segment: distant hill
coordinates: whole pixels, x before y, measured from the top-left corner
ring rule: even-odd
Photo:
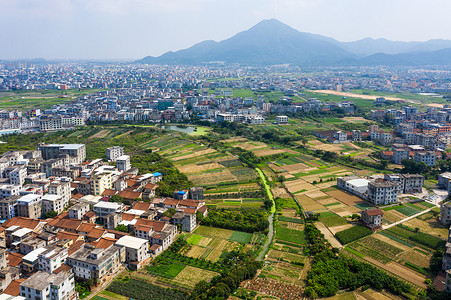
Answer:
[[[224,61],[228,63],[259,64],[325,64],[332,63],[338,60],[355,57],[354,54],[332,43],[317,37],[312,34],[300,32],[274,19],[262,21],[248,30],[241,32],[230,38],[221,42],[207,41],[196,44],[190,48],[174,52],[168,52],[158,57],[146,57],[138,61],[139,63],[160,64],[193,64],[211,61]]]
[[[249,29],[239,33],[228,39],[218,42],[210,40],[199,43],[189,48],[174,52],[170,51],[158,57],[148,56],[135,62],[150,64],[199,64],[214,61],[223,61],[227,63],[256,64],[262,65],[281,64],[306,65],[414,65],[431,64],[451,64],[451,40],[432,40],[425,42],[403,42],[368,38],[352,42],[341,42],[331,38],[315,34],[301,32],[275,19],[262,21]]]

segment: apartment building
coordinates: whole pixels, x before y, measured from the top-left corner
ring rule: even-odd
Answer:
[[[68,255],[68,248],[62,246],[56,245],[49,245],[45,247],[46,250],[42,252],[38,255],[38,267],[37,265],[38,270],[48,272],[52,272],[66,262]]]
[[[53,172],[54,169],[58,169],[58,170],[64,167],[65,165],[64,159],[60,158],[53,158],[55,159],[51,159],[41,162],[40,165],[40,172],[45,173],[46,175],[46,177],[54,176],[55,175]]]
[[[122,213],[124,209],[123,205],[122,203],[118,203],[101,201],[99,202],[93,206],[93,210],[95,213],[97,217],[104,217],[113,213]]]
[[[20,284],[20,296],[21,296],[27,299],[40,300],[70,300],[78,298],[75,288],[74,274],[70,271],[62,271],[57,274],[39,271],[28,278]]]
[[[409,151],[405,148],[393,147],[393,155],[392,159],[395,164],[402,164],[402,161],[408,159],[409,159]]]
[[[23,186],[25,182],[25,179],[27,175],[27,168],[25,167],[17,167],[15,168],[9,172],[9,180],[12,185],[14,185]]]
[[[337,186],[351,193],[358,195],[363,195],[367,192],[368,188],[369,181],[358,176],[347,176],[345,177],[338,177],[337,180]]]
[[[21,187],[21,186],[16,185],[12,185],[6,184],[8,185],[0,185],[0,199],[2,199],[12,196],[20,195],[19,194]]]
[[[396,182],[388,181],[380,181],[368,182],[368,201],[375,205],[386,204],[396,203],[398,199],[398,185]]]
[[[84,246],[70,255],[67,260],[67,264],[72,267],[75,277],[82,279],[95,279],[102,280],[107,275],[112,274],[118,270],[121,265],[121,263],[125,261],[126,251],[125,247],[119,246],[113,244],[105,249],[101,248],[95,248],[92,245],[86,244]]]
[[[181,225],[181,230],[187,232],[191,232],[197,225],[196,218],[196,214],[192,213],[190,213],[176,212],[171,219],[171,223],[175,225]]]
[[[428,151],[424,152],[415,152],[414,156],[414,160],[416,163],[420,163],[423,162],[428,166],[435,166],[436,160],[436,153],[433,151]]]
[[[90,211],[90,207],[88,203],[78,203],[69,208],[68,212],[69,216],[69,218],[72,218],[81,220],[84,215],[89,211]]]
[[[130,158],[131,157],[127,155],[123,155],[119,157],[116,160],[117,165],[117,169],[124,172],[130,169],[131,167]]]
[[[287,116],[277,116],[276,119],[276,123],[279,125],[287,125],[289,122],[289,117]]]
[[[40,131],[53,131],[60,130],[63,128],[62,123],[62,119],[60,118],[48,118],[46,119],[40,119],[39,122],[39,127]]]
[[[447,225],[451,224],[451,203],[444,203],[446,204],[441,204],[440,209],[440,222],[445,225]]]
[[[114,244],[125,248],[125,262],[127,262],[131,268],[136,269],[140,268],[143,262],[151,256],[148,251],[149,245],[149,241],[145,239],[140,238],[131,236],[123,236]]]
[[[177,226],[160,221],[155,221],[141,218],[139,218],[134,226],[135,232],[135,236],[149,241],[151,245],[158,244],[156,245],[161,245],[163,250],[167,248],[174,240],[177,234]]]
[[[10,196],[10,197],[3,199],[0,200],[0,219],[10,219],[14,218],[17,214],[17,200],[23,196]]]
[[[17,214],[18,216],[30,218],[35,219],[39,219],[42,215],[42,196],[40,195],[32,194],[28,194],[17,199]]]
[[[69,155],[71,161],[69,162],[80,164],[86,159],[86,148],[84,144],[53,144],[47,145],[43,144],[39,144],[37,149],[41,150],[42,158],[45,160],[53,159],[61,157],[61,155]]]
[[[49,212],[54,211],[58,213],[58,214],[62,213],[65,207],[67,206],[68,202],[65,202],[62,196],[49,194],[47,194],[42,197],[42,214],[44,215]]]
[[[112,161],[116,161],[117,158],[123,155],[124,155],[124,148],[120,146],[113,146],[115,147],[110,147],[106,149],[106,157],[107,159]]]
[[[424,178],[422,175],[416,174],[385,174],[384,176],[384,180],[388,181],[397,182],[398,184],[398,192],[399,194],[406,193],[421,193],[422,191],[422,187],[424,183]]]
[[[91,194],[97,196],[102,195],[103,192],[107,189],[112,189],[113,181],[113,174],[111,173],[103,173],[92,176],[90,182],[90,186]]]
[[[52,181],[48,187],[48,194],[61,196],[64,203],[64,205],[68,206],[71,196],[71,191],[70,182],[68,181]]]

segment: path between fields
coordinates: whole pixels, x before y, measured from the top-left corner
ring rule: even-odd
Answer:
[[[273,202],[273,204],[271,208],[271,213],[268,217],[269,224],[269,228],[268,237],[266,242],[264,245],[262,250],[257,258],[258,261],[262,261],[265,257],[265,255],[267,252],[271,243],[272,243],[274,233],[273,222],[274,215],[275,211],[275,205],[272,193],[268,185],[265,177],[262,171],[258,168],[254,169],[256,170],[260,177],[264,186],[264,187],[269,199]]]
[[[386,229],[390,228],[399,224],[410,220],[415,218],[432,210],[432,208],[430,208],[423,211],[411,216],[404,219],[388,225],[382,225],[382,229]]]
[[[424,282],[424,281],[426,277],[425,276],[421,276],[414,273],[409,269],[397,263],[391,263],[386,265],[370,257],[367,256],[363,258],[363,259],[379,267],[404,279],[405,280],[410,282],[422,288],[426,289],[428,287],[427,286]]]
[[[334,234],[330,231],[328,227],[326,226],[321,222],[316,222],[315,225],[321,232],[332,246],[332,247],[337,248],[343,248],[343,245],[335,238]]]

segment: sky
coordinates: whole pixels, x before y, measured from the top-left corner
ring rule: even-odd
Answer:
[[[314,33],[334,38],[341,41],[352,41],[368,37],[405,41],[425,41],[431,39],[451,39],[451,19],[449,15],[451,8],[451,1],[447,0],[0,0],[0,59],[29,59],[33,58],[56,59],[137,59],[148,55],[158,56],[166,52],[187,48],[204,40],[223,40],[251,27],[264,19],[275,18],[300,31]]]

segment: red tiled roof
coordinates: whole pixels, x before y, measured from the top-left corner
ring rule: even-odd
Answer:
[[[68,255],[70,255],[79,249],[84,245],[84,241],[83,240],[79,240],[73,243],[73,244],[69,246],[68,253]]]
[[[20,292],[20,284],[24,282],[27,279],[25,278],[21,278],[17,280],[13,280],[10,284],[3,292],[5,294],[11,295],[14,296],[19,296]]]
[[[61,266],[54,270],[53,273],[58,274],[61,272],[67,271],[71,271],[69,270],[73,269],[69,266],[63,263],[62,265],[61,263]]]
[[[125,199],[132,200],[139,198],[141,198],[141,194],[140,192],[136,192],[128,190],[124,190],[120,192],[117,194]]]
[[[95,228],[93,229],[89,232],[87,236],[90,238],[98,239],[102,237],[105,233],[105,230],[99,228]]]
[[[90,243],[92,245],[96,248],[101,248],[106,249],[110,247],[112,245],[118,240],[116,239],[109,238],[107,237],[102,237],[104,238],[100,238],[98,241]]]
[[[171,198],[167,198],[162,202],[166,205],[175,206],[179,205],[179,202],[181,201]]]
[[[157,184],[149,183],[148,183],[144,186],[145,189],[149,189],[154,190],[159,186]]]
[[[370,216],[372,216],[383,215],[383,211],[379,209],[372,209],[370,210],[366,210],[366,213]]]
[[[95,228],[95,224],[89,223],[82,223],[78,229],[76,230],[80,232],[85,232],[89,233],[91,230]]]
[[[8,253],[7,259],[8,261],[7,265],[10,266],[17,267],[22,261],[22,257],[25,256],[19,253]]]
[[[192,208],[186,208],[182,211],[185,213],[189,213],[192,214],[196,213],[196,209]]]
[[[117,192],[116,190],[110,189],[105,189],[103,193],[102,192],[102,196],[106,196],[110,197],[116,194]]]
[[[40,221],[36,219],[27,218],[23,217],[15,217],[11,219],[4,222],[2,226],[6,228],[8,228],[12,226],[19,226],[22,228],[26,228],[30,229],[35,230],[38,225],[39,225]]]
[[[133,209],[147,211],[150,207],[151,204],[147,202],[138,201],[133,204]]]
[[[135,219],[137,217],[134,215],[126,213],[122,213],[122,220],[127,221],[131,221]]]
[[[74,242],[79,239],[80,239],[81,235],[74,233],[72,233],[64,231],[61,231],[57,233],[57,239],[61,240],[64,239],[68,239],[73,241]]]

